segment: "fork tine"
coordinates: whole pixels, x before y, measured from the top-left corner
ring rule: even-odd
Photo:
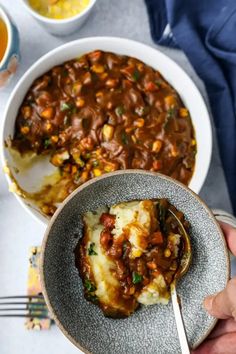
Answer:
[[[0,296],[0,300],[11,299],[44,299],[43,295],[25,295],[21,296]]]
[[[46,306],[46,303],[44,302],[3,302],[1,303],[0,301],[0,306],[5,305],[26,305],[34,307],[35,306]]]
[[[0,317],[12,317],[16,318],[14,317],[28,318],[32,318],[45,319],[49,319],[49,315],[48,317],[45,313],[45,315],[33,314],[35,315],[29,314],[0,314]]]

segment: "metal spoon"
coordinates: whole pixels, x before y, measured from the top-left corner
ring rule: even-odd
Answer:
[[[175,318],[177,328],[182,354],[190,354],[190,352],[186,333],[181,312],[177,295],[176,290],[176,286],[177,280],[183,276],[188,270],[190,265],[192,256],[190,239],[181,221],[171,209],[168,209],[169,213],[175,218],[179,225],[181,229],[184,240],[185,245],[184,246],[185,250],[178,270],[176,274],[175,273],[175,278],[171,285],[171,296],[172,302]]]

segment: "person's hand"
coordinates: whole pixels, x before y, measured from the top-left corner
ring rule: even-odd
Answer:
[[[192,354],[236,354],[236,277],[230,280],[224,290],[217,294],[207,297],[204,301],[204,306],[211,316],[221,319],[208,337],[196,350],[192,351]],[[224,223],[220,223],[222,230],[223,230],[228,247],[232,253],[236,256],[236,229]]]

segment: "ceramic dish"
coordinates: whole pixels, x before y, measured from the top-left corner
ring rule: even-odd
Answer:
[[[37,61],[27,72],[18,83],[10,97],[4,115],[4,124],[2,136],[3,147],[1,151],[3,165],[8,164],[12,173],[22,188],[28,191],[37,188],[42,185],[42,171],[46,175],[50,173],[52,166],[39,164],[36,168],[26,173],[15,173],[14,167],[14,163],[8,149],[4,145],[4,141],[14,135],[14,125],[18,110],[27,91],[35,79],[46,72],[53,67],[66,61],[97,49],[123,54],[137,58],[160,72],[179,94],[184,104],[189,110],[195,130],[198,150],[196,156],[195,169],[189,187],[197,193],[200,191],[206,177],[209,167],[212,150],[212,135],[209,115],[205,104],[198,90],[192,81],[188,76],[178,65],[165,55],[157,50],[140,43],[126,39],[107,37],[96,37],[92,38],[87,38],[68,43],[50,52]],[[47,223],[48,219],[39,212],[36,207],[15,194],[17,198],[28,211],[40,221]],[[6,174],[9,184],[13,181]]]
[[[92,211],[103,205],[112,205],[122,201],[158,198],[167,198],[176,207],[182,211],[191,225],[190,233],[193,259],[189,271],[178,284],[177,291],[180,297],[183,317],[189,343],[192,348],[197,346],[210,332],[216,323],[216,319],[208,315],[202,306],[203,299],[208,295],[223,290],[229,278],[229,259],[223,235],[212,213],[196,194],[183,185],[170,178],[159,174],[137,170],[114,172],[89,181],[80,187],[64,201],[63,205],[56,211],[46,231],[42,247],[41,270],[41,278],[44,295],[48,306],[57,324],[66,336],[77,346],[86,353],[106,354],[141,353],[177,354],[181,352],[171,302],[167,306],[155,305],[141,308],[129,318],[117,320],[106,318],[98,307],[84,300],[82,283],[74,264],[74,257],[73,250],[82,234],[82,223],[81,216],[88,210]]]
[[[96,0],[90,0],[90,3],[83,11],[76,15],[72,17],[64,19],[60,19],[60,20],[48,18],[43,16],[38,13],[29,5],[28,0],[21,0],[23,6],[24,6],[25,10],[29,12],[31,16],[33,16],[38,23],[45,29],[50,33],[56,35],[61,36],[65,36],[80,29],[90,14],[96,2]]]
[[[4,8],[0,5],[0,19],[2,19],[6,26],[8,38],[7,41],[7,45],[4,56],[3,57],[0,63],[0,88],[6,85],[9,80],[15,73],[16,72],[19,60],[19,34],[17,29],[15,25]]]

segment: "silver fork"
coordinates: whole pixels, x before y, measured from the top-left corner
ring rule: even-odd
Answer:
[[[0,317],[13,317],[34,318],[45,319],[50,318],[46,304],[42,295],[28,295],[24,296],[6,296],[0,297]]]

